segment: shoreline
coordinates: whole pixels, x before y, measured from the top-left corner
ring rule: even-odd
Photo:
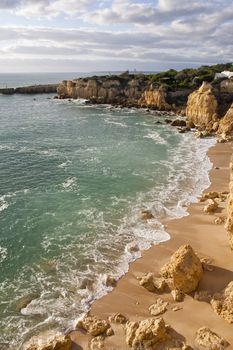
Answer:
[[[157,276],[159,270],[169,259],[172,254],[183,244],[190,244],[200,257],[204,257],[212,260],[213,272],[205,271],[204,276],[197,290],[207,290],[213,293],[221,291],[233,278],[232,267],[230,263],[232,256],[224,225],[215,225],[214,220],[217,216],[225,214],[226,202],[221,202],[220,209],[214,214],[207,215],[202,211],[204,203],[197,202],[190,205],[187,209],[189,215],[181,218],[173,219],[166,223],[166,230],[171,238],[167,241],[153,246],[147,250],[141,252],[142,257],[129,264],[129,269],[123,277],[121,277],[113,291],[92,303],[90,313],[102,319],[107,319],[117,313],[122,313],[131,321],[138,321],[149,317],[148,307],[155,302],[155,294],[149,292],[138,284],[137,277],[149,272],[154,272]],[[224,338],[233,346],[232,326],[215,314],[209,304],[195,300],[192,296],[186,295],[184,302],[178,304],[183,308],[176,312],[169,309],[163,316],[166,323],[167,323],[186,339],[187,343],[192,346],[195,333],[201,326],[207,326]],[[229,183],[229,166],[232,146],[229,142],[224,144],[217,144],[209,149],[208,154],[213,167],[209,174],[211,185],[203,192],[214,191],[228,191]],[[130,349],[126,344],[122,326],[110,323],[115,334],[104,341],[106,349]],[[78,345],[80,349],[88,349],[91,337],[78,331],[72,331],[71,336],[73,343]],[[162,295],[164,300],[169,302],[171,307],[177,305],[172,299],[169,292]],[[213,237],[208,236],[211,231]]]

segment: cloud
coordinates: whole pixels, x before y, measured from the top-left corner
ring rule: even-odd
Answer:
[[[49,17],[53,17],[57,16],[62,13],[70,15],[76,14],[80,13],[90,5],[94,3],[94,0],[34,0],[1,0],[0,5],[0,9],[9,10],[13,11],[17,15],[28,17],[41,16]]]
[[[38,59],[49,62],[56,62],[57,66],[67,60],[67,66],[71,62],[80,62],[84,68],[94,65],[100,69],[104,61],[107,69],[117,70],[125,62],[125,68],[142,67],[146,70],[154,68],[154,70],[180,67],[228,61],[232,61],[233,43],[232,39],[233,23],[232,17],[233,7],[231,0],[194,1],[180,0],[160,0],[156,2],[149,2],[149,0],[104,0],[100,2],[92,0],[1,0],[0,5],[1,10],[6,10],[12,14],[13,21],[11,25],[0,27],[0,47],[1,55],[10,62],[17,59],[20,65],[24,60],[36,63]],[[18,19],[23,16],[29,18],[26,26],[14,26],[14,18]],[[46,22],[46,26],[38,26],[38,17],[44,17],[52,19]]]

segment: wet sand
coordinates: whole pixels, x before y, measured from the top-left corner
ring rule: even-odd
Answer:
[[[192,294],[186,296],[183,302],[179,303],[173,301],[170,293],[157,294],[149,292],[139,285],[137,278],[145,273],[152,272],[158,275],[160,268],[169,260],[171,255],[183,244],[190,244],[199,256],[210,259],[213,271],[205,271],[197,291],[208,291],[212,293],[221,291],[233,278],[233,253],[230,249],[224,224],[217,225],[213,222],[219,215],[226,215],[226,202],[221,202],[216,214],[207,214],[202,211],[206,202],[192,204],[188,209],[189,215],[180,219],[175,219],[167,223],[166,229],[172,238],[168,241],[152,247],[148,250],[143,252],[141,258],[130,264],[129,271],[119,281],[117,285],[111,293],[94,302],[91,308],[91,314],[104,319],[117,313],[123,313],[131,322],[151,317],[147,308],[159,297],[169,302],[168,311],[161,317],[177,332],[178,337],[186,341],[188,345],[194,347],[195,332],[202,326],[206,326],[217,333],[228,341],[230,345],[227,349],[233,349],[233,326],[214,313],[209,303],[195,300]],[[204,192],[215,191],[228,191],[229,183],[229,166],[232,149],[232,144],[218,144],[209,150],[209,156],[213,164],[210,174],[211,186]],[[105,349],[112,350],[125,350],[130,349],[126,344],[122,325],[110,324],[114,330],[114,335],[105,339]],[[91,338],[77,330],[71,334],[74,345],[73,349],[88,349],[88,343]],[[183,309],[175,312],[171,308],[177,305]]]

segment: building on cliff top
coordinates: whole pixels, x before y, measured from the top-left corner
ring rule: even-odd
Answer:
[[[229,79],[233,77],[233,72],[229,71],[224,71],[220,73],[216,73],[215,75],[215,79],[222,78],[227,78]]]

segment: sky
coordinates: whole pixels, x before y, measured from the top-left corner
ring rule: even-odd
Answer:
[[[158,71],[173,68],[178,70],[187,67],[195,67],[205,64],[211,64],[229,62],[233,62],[233,0],[159,0],[155,1],[141,0],[104,0],[100,1],[88,0],[0,0],[0,72],[70,72],[117,71],[133,70],[142,71]]]

